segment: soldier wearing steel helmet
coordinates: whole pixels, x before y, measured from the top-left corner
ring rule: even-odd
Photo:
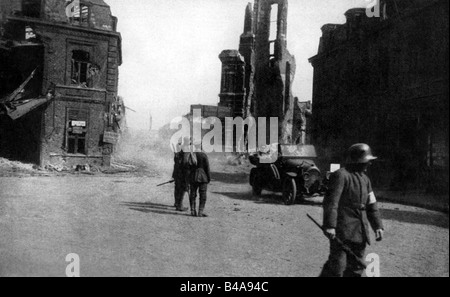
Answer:
[[[323,277],[361,277],[364,271],[356,259],[348,255],[334,239],[339,238],[344,244],[348,246],[359,259],[363,261],[367,245],[371,243],[369,229],[370,225],[375,232],[377,241],[382,241],[384,229],[378,208],[376,198],[372,188],[371,182],[366,172],[372,161],[378,159],[373,156],[371,149],[367,144],[356,144],[348,149],[348,161],[346,166],[340,170],[332,174],[330,181],[329,188],[325,196],[323,205],[324,213],[324,225],[325,235],[330,238],[330,255],[321,275]]]

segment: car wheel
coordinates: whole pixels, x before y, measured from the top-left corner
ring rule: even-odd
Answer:
[[[283,200],[286,205],[290,205],[294,204],[296,199],[297,193],[297,186],[294,178],[288,178],[284,181],[283,186]]]

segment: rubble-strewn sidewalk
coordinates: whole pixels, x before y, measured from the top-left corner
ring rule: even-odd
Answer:
[[[85,165],[80,165],[69,168],[61,166],[56,166],[48,165],[43,168],[36,165],[23,163],[2,158],[0,158],[0,177],[29,177],[33,176],[42,177],[56,176],[77,175],[90,175],[94,176],[115,175],[127,175],[152,177],[157,176],[156,172],[147,166],[139,166],[139,164],[131,164],[125,160],[113,161],[109,167],[104,167],[96,166],[96,167]]]
[[[426,192],[410,191],[403,192],[399,191],[379,190],[377,192],[378,199],[381,201],[390,202],[423,208],[431,210],[439,211],[449,213],[449,195],[436,195],[425,193]]]
[[[15,161],[12,161],[4,158],[0,158],[0,176],[12,176],[29,175],[33,175],[37,173],[38,172],[37,167],[36,165],[31,164],[27,164]]]

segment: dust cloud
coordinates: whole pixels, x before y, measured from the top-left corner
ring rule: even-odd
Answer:
[[[122,135],[119,143],[115,149],[115,151],[112,157],[112,167],[122,167],[126,168],[130,166],[134,166],[136,171],[147,175],[149,174],[153,176],[167,173],[172,169],[173,153],[170,148],[170,138],[165,137],[158,131],[133,130],[131,129]]]

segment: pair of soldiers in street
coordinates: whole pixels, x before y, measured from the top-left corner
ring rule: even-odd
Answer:
[[[211,182],[209,161],[207,155],[198,148],[194,152],[194,147],[189,139],[184,139],[183,143],[179,144],[179,152],[175,152],[173,178],[175,182],[175,207],[177,211],[183,212],[189,210],[183,206],[183,202],[186,191],[189,193],[190,209],[192,216],[199,217],[207,217],[207,215],[204,211],[206,206],[207,198],[207,192],[208,184]],[[197,209],[197,192],[200,197],[198,212]]]

